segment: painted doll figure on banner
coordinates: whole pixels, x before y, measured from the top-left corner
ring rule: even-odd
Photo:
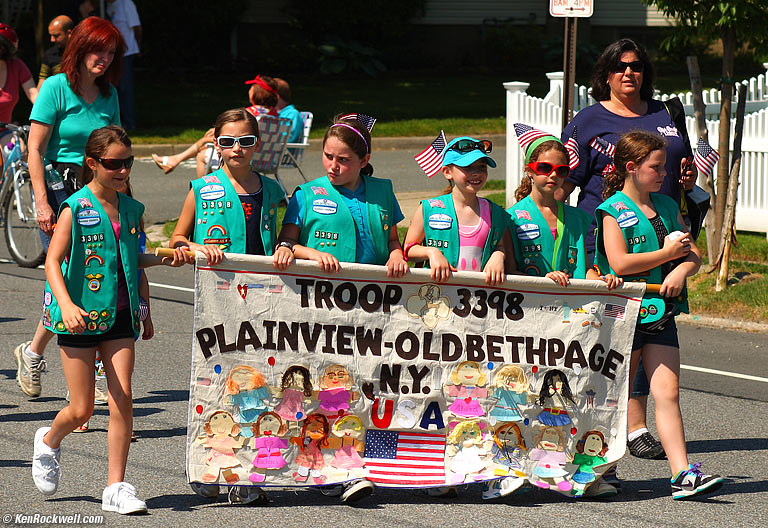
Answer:
[[[501,286],[486,285],[484,273],[459,272],[440,284],[430,281],[429,270],[414,269],[404,278],[388,277],[376,266],[346,263],[338,274],[325,274],[312,262],[295,261],[289,272],[275,271],[270,258],[227,254],[223,261],[210,267],[204,257],[198,260],[187,452],[189,481],[244,486],[328,486],[363,478],[383,487],[440,487],[485,481],[491,493],[507,494],[527,482],[569,496],[579,496],[623,454],[626,438],[627,382],[631,344],[644,287],[636,283],[609,290],[602,281],[572,280],[567,290],[542,277],[509,276]],[[248,296],[240,295],[238,286],[248,286]],[[229,289],[217,287],[227,280]]]

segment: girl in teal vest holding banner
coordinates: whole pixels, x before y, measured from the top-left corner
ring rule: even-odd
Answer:
[[[570,278],[604,280],[610,289],[620,285],[623,280],[613,275],[600,276],[588,265],[584,241],[592,219],[584,211],[555,200],[555,192],[561,187],[571,168],[578,164],[578,154],[571,155],[559,139],[544,132],[530,143],[519,138],[524,152],[526,164],[525,174],[515,193],[517,203],[507,210],[511,217],[511,233],[514,246],[515,259],[522,273],[535,276],[544,276],[563,286],[568,286]]]
[[[626,133],[619,141],[614,156],[615,169],[605,179],[603,196],[605,200],[597,209],[596,264],[602,272],[608,271],[629,280],[661,284],[660,294],[646,293],[643,299],[632,349],[630,375],[632,381],[641,358],[649,379],[652,394],[656,403],[656,421],[660,439],[666,453],[672,473],[671,486],[673,499],[684,499],[718,489],[723,483],[722,476],[702,474],[699,463],[689,465],[679,401],[679,380],[680,362],[677,332],[673,317],[675,313],[688,311],[685,290],[686,279],[697,272],[701,264],[701,254],[686,229],[675,200],[657,192],[665,178],[666,144],[661,136],[643,131]]]
[[[192,181],[179,220],[170,240],[171,247],[185,247],[205,253],[210,266],[222,260],[224,252],[258,255],[272,255],[275,244],[277,207],[283,196],[282,191],[275,181],[251,170],[250,163],[259,146],[259,132],[257,120],[245,109],[240,108],[227,111],[218,116],[214,126],[215,148],[223,162],[221,167],[212,173]],[[194,257],[187,256],[187,263],[194,263]]]
[[[109,461],[107,486],[102,494],[102,509],[123,514],[147,511],[146,504],[137,497],[135,487],[123,481],[132,430],[131,380],[134,362],[134,340],[140,332],[140,314],[138,268],[140,223],[144,208],[143,204],[117,191],[124,188],[133,162],[129,138],[120,127],[110,125],[92,132],[85,147],[84,172],[93,172],[93,180],[63,203],[46,260],[47,283],[44,298],[43,324],[58,335],[62,365],[70,394],[70,403],[56,415],[51,427],[42,427],[35,433],[32,472],[36,486],[43,493],[50,496],[57,491],[60,473],[60,444],[66,436],[91,416],[94,402],[94,363],[97,348],[101,355],[108,380],[110,420],[108,430]]]
[[[290,201],[284,218],[278,246],[274,258],[275,267],[283,271],[296,258],[315,260],[327,272],[338,272],[341,262],[387,265],[387,276],[403,277],[408,268],[404,258],[396,226],[404,218],[394,193],[391,181],[373,177],[373,168],[370,163],[371,149],[371,135],[368,126],[372,127],[375,119],[363,115],[366,125],[357,118],[337,117],[326,133],[323,142],[323,164],[327,175],[299,186]]]
[[[505,274],[516,272],[513,250],[509,233],[509,216],[501,207],[476,195],[486,183],[489,167],[497,167],[495,162],[489,155],[493,146],[489,140],[479,140],[469,137],[459,137],[449,142],[442,152],[442,173],[450,183],[444,195],[422,201],[415,214],[406,236],[405,251],[410,260],[428,260],[432,279],[438,282],[447,281],[452,271],[473,271],[486,273],[486,284],[497,285],[503,283]]]

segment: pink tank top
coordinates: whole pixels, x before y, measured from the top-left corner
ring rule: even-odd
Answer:
[[[116,307],[117,312],[130,307],[130,303],[125,276],[122,264],[119,242],[121,227],[119,222],[110,221],[116,239],[118,270],[117,309]]]
[[[490,229],[491,216],[490,213],[490,207],[486,199],[480,198],[479,201],[481,217],[479,223],[473,226],[467,226],[459,224],[459,257],[457,269],[461,271],[482,271],[482,259],[483,251]]]

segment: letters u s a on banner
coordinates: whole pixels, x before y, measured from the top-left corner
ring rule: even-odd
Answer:
[[[456,273],[448,283],[432,284],[428,271],[415,269],[401,279],[388,279],[379,267],[343,263],[340,274],[324,274],[311,262],[296,262],[285,274],[274,271],[270,258],[230,255],[213,269],[198,257],[186,467],[190,481],[225,484],[292,486],[325,485],[364,477],[382,486],[420,487],[450,485],[509,477],[576,496],[625,451],[626,403],[630,348],[644,286],[627,285],[610,293],[596,281],[574,281],[565,289],[547,279],[509,276],[502,287],[487,287],[482,273]]]

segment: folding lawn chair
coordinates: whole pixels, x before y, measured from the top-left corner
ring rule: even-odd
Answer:
[[[300,143],[287,143],[286,147],[287,149],[279,167],[296,168],[306,183],[308,181],[301,168],[301,163],[303,159],[305,149],[309,146],[309,136],[313,119],[313,112],[300,112],[304,124],[302,137]]]
[[[278,170],[285,153],[287,141],[291,130],[292,122],[288,119],[264,115],[258,117],[261,145],[255,154],[251,164],[252,169],[263,174],[272,174],[275,178],[283,191],[286,201],[290,198],[279,176]]]

